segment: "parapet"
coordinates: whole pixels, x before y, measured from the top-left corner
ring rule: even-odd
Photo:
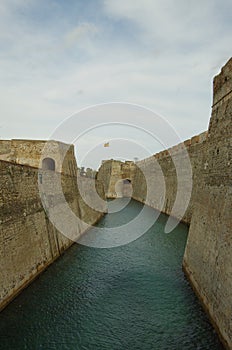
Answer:
[[[158,153],[154,154],[153,158],[154,157],[157,159],[162,159],[174,154],[176,154],[183,151],[185,149],[189,150],[191,147],[197,144],[200,144],[206,140],[208,136],[208,132],[206,131],[198,135],[194,136],[190,139],[184,141],[166,150],[164,150]]]
[[[13,139],[11,140],[0,140],[0,160],[11,162],[17,164],[30,166],[36,168],[43,168],[43,163],[46,165],[45,170],[54,170],[58,172],[63,172],[67,174],[74,175],[76,170],[76,162],[74,152],[74,146],[69,144],[64,143],[59,141],[51,140],[37,140]]]

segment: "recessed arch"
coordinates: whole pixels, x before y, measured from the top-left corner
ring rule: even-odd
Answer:
[[[116,196],[120,198],[123,197],[132,197],[132,192],[133,192],[131,180],[128,178],[123,178],[125,179],[120,179],[116,182],[115,187]]]
[[[42,169],[45,170],[51,170],[55,171],[55,160],[51,158],[44,158],[42,161]]]

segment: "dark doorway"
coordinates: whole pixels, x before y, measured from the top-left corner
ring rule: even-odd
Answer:
[[[55,168],[55,160],[51,158],[44,158],[42,161],[42,169],[45,170],[53,170],[54,172]]]

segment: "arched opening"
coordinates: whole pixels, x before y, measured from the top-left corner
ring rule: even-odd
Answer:
[[[55,168],[55,160],[51,158],[44,158],[42,161],[42,169],[45,170],[53,170],[54,172]]]
[[[115,187],[116,194],[118,198],[125,197],[132,197],[132,184],[130,179],[126,178],[125,179],[121,179],[116,182]]]

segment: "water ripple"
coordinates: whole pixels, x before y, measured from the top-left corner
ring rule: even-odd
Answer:
[[[186,225],[180,224],[171,235],[164,234],[163,230],[167,219],[166,215],[161,215],[158,221],[146,234],[136,241],[125,246],[112,249],[97,249],[76,245],[72,247],[28,288],[11,303],[0,315],[0,349],[41,349],[122,350],[176,350],[187,349],[191,350],[202,349],[219,350],[223,348],[184,276],[181,268],[181,264],[188,231]],[[120,219],[131,218],[141,210],[141,204],[133,201],[122,213],[108,215],[99,225],[104,226],[104,222],[109,226],[116,222],[120,223]]]

